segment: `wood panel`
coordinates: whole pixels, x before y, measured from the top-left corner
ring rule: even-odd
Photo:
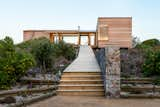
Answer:
[[[109,45],[113,46],[117,46],[126,48],[130,48],[132,45],[131,34],[132,36],[132,18],[130,17],[126,18],[128,17],[115,18],[111,17],[112,18],[108,18],[102,17],[104,18],[99,18],[98,21],[98,47],[105,47]],[[103,38],[108,37],[108,41],[101,39],[101,35],[104,34],[102,30],[100,30],[102,26],[107,26],[108,29],[106,30],[107,32],[107,34],[102,36],[105,37]]]

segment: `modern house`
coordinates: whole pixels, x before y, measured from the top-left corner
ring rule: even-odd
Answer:
[[[23,35],[24,41],[25,41],[36,38],[45,37],[49,39],[50,39],[51,42],[57,42],[61,40],[63,40],[66,42],[72,43],[76,45],[91,45],[91,46],[100,48],[108,46],[118,46],[122,48],[131,48],[132,46],[132,17],[99,17],[97,22],[97,26],[95,31],[83,31],[79,29],[77,30],[24,30]]]

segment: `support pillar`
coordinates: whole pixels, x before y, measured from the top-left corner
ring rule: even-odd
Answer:
[[[94,45],[97,46],[97,40],[98,42],[97,38],[97,34],[95,34],[94,37]]]
[[[107,47],[106,49],[105,47],[106,65],[106,83],[105,90],[106,90],[105,94],[107,98],[119,98],[120,96],[120,48],[118,47]]]
[[[58,41],[62,41],[62,34],[58,34]]]
[[[54,34],[52,33],[50,33],[50,42],[54,43]]]
[[[78,45],[80,45],[81,41],[81,37],[79,33],[78,35]]]
[[[88,34],[88,45],[92,44],[89,42],[91,41],[90,38],[90,34]]]

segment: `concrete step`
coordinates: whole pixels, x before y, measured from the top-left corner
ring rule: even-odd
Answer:
[[[58,95],[64,95],[69,96],[67,95],[71,96],[69,95],[76,96],[104,96],[104,90],[59,90],[57,91]]]
[[[104,89],[104,86],[101,84],[86,84],[78,85],[71,84],[67,85],[59,85],[59,88],[57,89],[62,90],[84,90],[89,89],[87,90],[98,89]]]
[[[72,84],[76,85],[85,84],[102,84],[104,82],[100,79],[96,80],[60,80],[60,85],[67,85]]]
[[[87,71],[85,72],[78,71],[80,72],[63,72],[63,75],[101,75],[101,72],[100,71],[94,72],[90,71],[92,72]]]
[[[61,78],[61,80],[96,80],[101,79],[101,75],[63,75]]]

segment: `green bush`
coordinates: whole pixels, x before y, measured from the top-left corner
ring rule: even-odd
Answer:
[[[156,39],[151,39],[147,40],[141,43],[144,45],[153,47],[156,46],[160,45],[160,41]]]
[[[63,56],[67,59],[69,60],[73,60],[74,59],[76,55],[76,51],[74,47],[73,46],[73,45],[65,43],[64,41],[60,41],[58,44],[54,44],[55,54],[57,57]]]
[[[149,51],[146,53],[146,56],[145,61],[143,65],[143,72],[145,76],[160,76],[160,50],[155,50],[153,49]]]
[[[8,89],[10,86],[11,82],[9,76],[6,72],[0,71],[0,89]]]
[[[136,48],[145,49],[149,48],[153,48],[157,46],[160,46],[160,41],[156,39],[150,39],[145,41],[144,40],[141,44],[137,44],[136,47]]]
[[[36,47],[37,49],[37,45],[38,47],[41,43],[45,42],[49,42],[49,40],[47,38],[43,37],[39,38],[33,39],[17,44],[16,47],[21,49],[22,50],[27,51],[31,53],[31,51],[35,49]]]
[[[48,70],[52,69],[52,65],[54,64],[54,60],[55,56],[54,55],[54,50],[52,42],[51,44],[50,41],[44,41],[42,42],[38,45],[33,48],[32,51],[33,54],[37,62],[37,66],[38,66],[40,67],[42,71],[47,72],[47,69],[50,69]]]
[[[18,49],[26,51],[31,53],[34,57],[36,61],[37,65],[37,67],[39,67],[43,73],[45,72],[52,71],[56,72],[55,69],[56,69],[54,64],[55,64],[54,62],[61,57],[63,57],[68,60],[73,60],[75,58],[76,52],[75,47],[74,49],[73,45],[65,43],[66,42],[61,41],[57,43],[54,43],[56,44],[50,42],[49,39],[48,39],[44,37],[40,38],[27,41],[24,42],[19,44],[16,46]]]
[[[8,37],[7,36],[4,40],[0,40],[0,73],[2,77],[1,76],[0,83],[0,88],[5,88],[5,83],[9,83],[7,84],[6,85],[6,87],[12,86],[10,85],[15,82],[26,73],[24,72],[30,68],[30,67],[34,66],[35,62],[34,59],[31,54],[21,51],[16,51],[16,48],[14,44],[12,39]],[[7,78],[5,79],[1,80],[3,79],[1,78]]]

